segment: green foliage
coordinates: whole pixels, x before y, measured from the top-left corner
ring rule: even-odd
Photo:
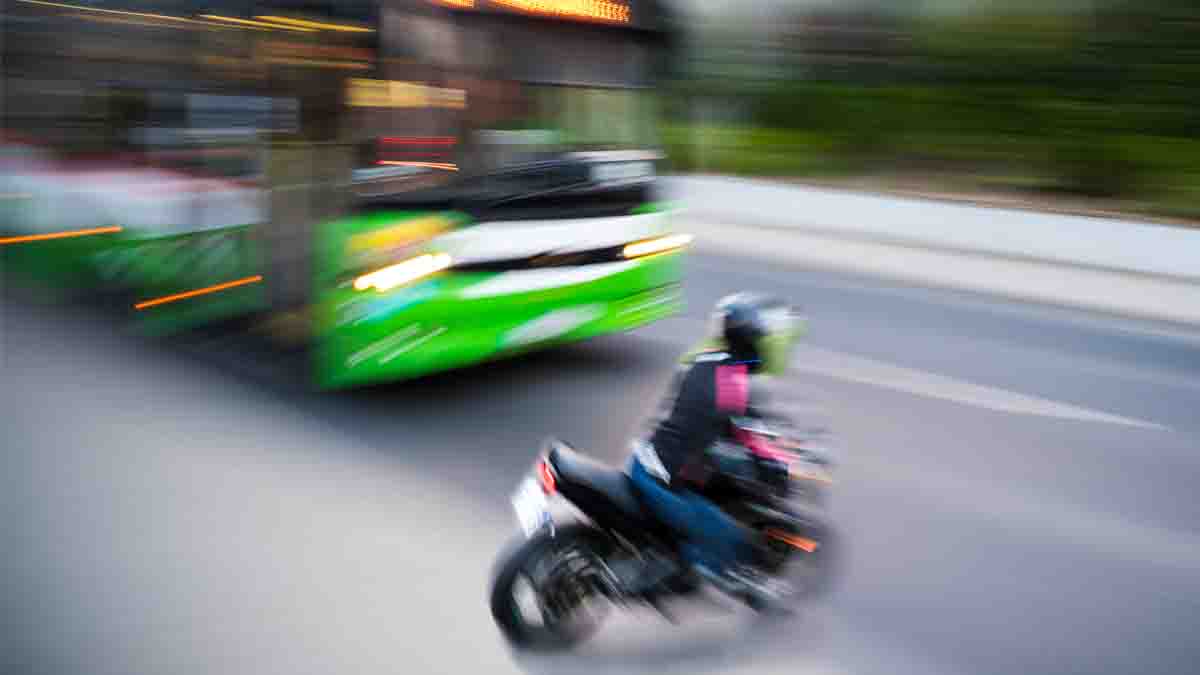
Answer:
[[[837,151],[837,142],[822,134],[785,129],[726,126],[684,126],[672,125],[663,130],[664,143],[674,170],[768,176],[805,175],[846,172],[848,163]]]
[[[1026,14],[1007,12],[895,18],[887,29],[902,37],[892,51],[864,59],[861,46],[846,45],[845,64],[831,63],[827,52],[817,64],[798,65],[793,78],[750,86],[740,82],[730,95],[752,112],[741,127],[672,128],[666,143],[679,168],[759,174],[873,171],[881,167],[931,166],[954,175],[1005,173],[1031,188],[1135,201],[1175,213],[1200,212],[1196,186],[1200,168],[1200,7],[1193,3],[1153,1],[1108,3],[1095,12]],[[694,81],[679,87],[678,110],[695,96],[722,97],[719,82],[701,88]]]

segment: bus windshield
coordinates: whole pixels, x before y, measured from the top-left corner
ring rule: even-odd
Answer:
[[[656,101],[652,90],[527,84],[522,87],[520,113],[507,118],[494,120],[483,128],[475,129],[477,154],[474,164],[486,170],[497,170],[567,152],[626,150],[651,150],[658,147]]]
[[[545,127],[556,132],[564,149],[583,150],[649,149],[657,145],[655,99],[651,90],[549,86],[529,86],[531,96],[535,99],[538,118]]]

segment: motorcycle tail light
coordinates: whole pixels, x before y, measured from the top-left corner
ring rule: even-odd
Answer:
[[[547,460],[543,459],[537,463],[537,476],[543,491],[547,495],[551,495],[555,493],[556,489],[556,482]]]

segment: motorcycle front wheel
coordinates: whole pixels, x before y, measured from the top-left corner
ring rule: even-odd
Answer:
[[[544,651],[566,650],[590,638],[599,628],[612,605],[601,590],[599,556],[596,531],[584,525],[569,525],[559,529],[553,537],[546,533],[518,541],[500,558],[493,576],[490,603],[493,617],[508,642],[517,648]]]

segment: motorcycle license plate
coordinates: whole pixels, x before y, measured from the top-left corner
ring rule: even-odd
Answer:
[[[527,538],[532,536],[551,520],[548,500],[541,487],[540,483],[533,477],[528,477],[521,484],[512,498],[513,507],[522,530]]]

